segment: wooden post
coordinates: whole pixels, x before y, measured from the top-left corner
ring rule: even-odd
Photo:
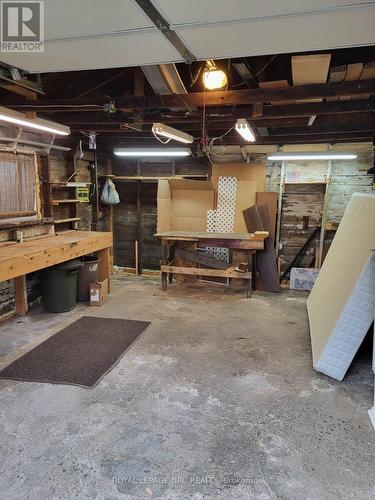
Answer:
[[[253,251],[249,251],[248,254],[248,271],[249,271],[251,275],[251,279],[248,280],[247,285],[247,298],[250,298],[252,294],[252,287],[253,267]]]
[[[91,225],[91,231],[98,231],[99,211],[99,195],[98,191],[99,187],[97,169],[97,155],[95,149],[93,155],[94,159],[93,162],[94,168],[90,168],[90,181],[93,186],[95,191],[91,196],[92,222]]]
[[[138,246],[138,240],[136,240],[134,241],[135,259],[135,274],[138,275],[139,275],[139,263]]]
[[[137,246],[136,261],[135,265],[136,269],[136,275],[142,273],[142,223],[141,194],[141,181],[137,179],[137,237]]]
[[[22,275],[14,279],[15,292],[16,304],[16,311],[18,316],[25,316],[28,311],[27,293],[26,282],[26,275]]]
[[[324,244],[325,234],[325,227],[327,220],[327,213],[328,205],[329,191],[331,180],[332,160],[328,161],[326,180],[326,185],[323,206],[321,224],[320,238],[319,245],[319,251],[317,267],[321,268],[323,257]]]
[[[114,229],[114,210],[112,205],[111,205],[107,208],[108,212],[108,229],[113,235],[113,248],[112,246],[109,250],[110,254],[111,274],[113,271],[114,257],[115,249],[114,244],[115,246]],[[113,169],[112,162],[111,158],[107,158],[107,175],[112,175],[113,173]]]
[[[169,246],[169,253],[168,258],[169,262],[173,265],[175,265],[175,248],[176,244]],[[173,273],[169,273],[168,280],[171,285],[173,282]]]
[[[278,208],[277,218],[276,241],[276,245],[275,247],[276,255],[277,257],[279,253],[280,237],[281,228],[282,210],[282,206],[284,189],[285,179],[285,162],[283,161],[281,166],[280,181],[279,191]]]
[[[161,242],[161,265],[168,265],[168,256],[167,241],[163,240]],[[167,290],[168,273],[164,272],[161,273],[162,290],[165,291]]]

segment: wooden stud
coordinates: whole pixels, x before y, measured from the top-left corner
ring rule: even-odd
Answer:
[[[328,203],[329,195],[329,191],[331,180],[332,165],[332,161],[328,161],[327,167],[326,180],[326,185],[324,197],[322,214],[319,247],[318,268],[321,268],[323,258],[323,254],[325,234],[325,227],[327,220]]]
[[[14,282],[15,289],[16,307],[16,312],[18,316],[25,316],[28,311],[27,292],[26,279],[26,275],[15,277]]]

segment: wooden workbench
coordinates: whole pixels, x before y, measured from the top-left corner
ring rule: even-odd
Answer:
[[[0,247],[0,282],[11,279],[15,279],[16,303],[16,309],[19,316],[27,313],[27,303],[25,279],[26,274],[44,269],[57,264],[95,252],[100,259],[99,270],[99,282],[109,278],[110,272],[109,250],[112,246],[112,233],[108,232],[74,231],[69,231],[63,234]]]
[[[254,233],[222,233],[200,232],[171,231],[157,233],[155,236],[159,238],[162,247],[161,256],[161,271],[162,289],[166,291],[167,287],[168,277],[171,284],[174,274],[217,277],[232,279],[242,279],[247,280],[247,296],[251,296],[252,286],[253,253],[264,248],[264,240],[268,236],[268,232],[261,231]],[[179,251],[187,255],[184,250],[187,246],[196,244],[198,248],[214,247],[227,248],[231,250],[239,250],[248,252],[248,272],[243,272],[237,271],[234,267],[229,264],[226,268],[218,268],[184,267],[174,265],[175,255]],[[209,263],[209,258],[204,258],[202,263]]]

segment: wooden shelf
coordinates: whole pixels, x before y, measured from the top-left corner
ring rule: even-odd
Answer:
[[[80,203],[80,200],[78,199],[62,199],[58,200],[54,200],[52,201],[52,205],[56,206],[62,204],[76,203]]]
[[[67,218],[65,219],[56,219],[54,220],[54,224],[59,224],[71,222],[75,222],[81,220],[81,218]]]
[[[90,182],[80,181],[52,181],[48,184],[50,184],[54,186],[73,187],[86,187],[91,185],[91,183]]]

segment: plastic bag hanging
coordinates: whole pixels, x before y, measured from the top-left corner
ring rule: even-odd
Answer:
[[[101,202],[106,205],[115,205],[121,202],[115,186],[111,179],[106,179],[101,195]]]

